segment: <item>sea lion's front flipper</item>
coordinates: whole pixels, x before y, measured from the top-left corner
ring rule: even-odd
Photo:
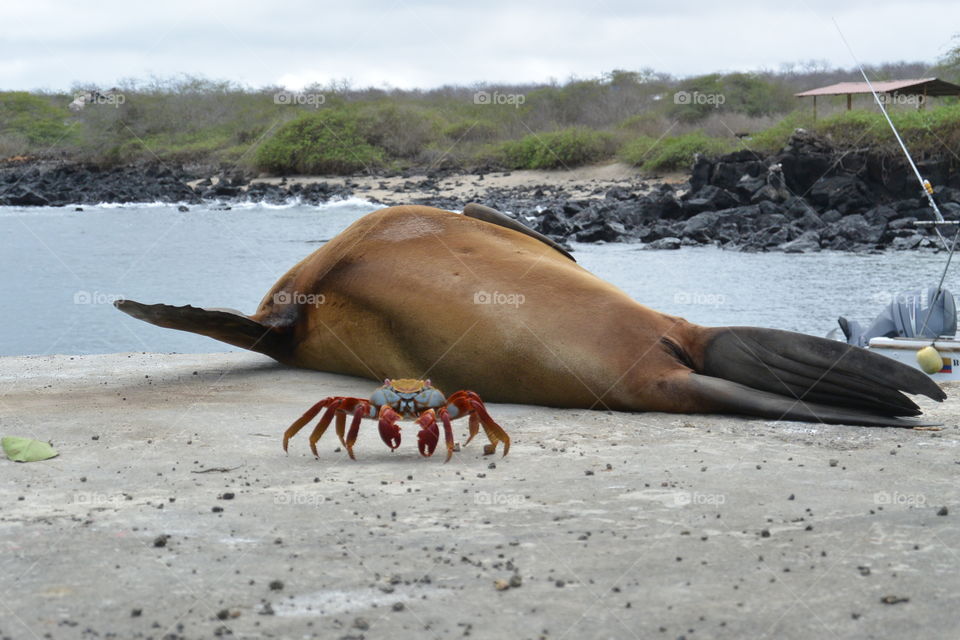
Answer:
[[[474,203],[468,203],[463,210],[463,215],[520,232],[536,239],[551,247],[575,262],[575,258],[558,243],[552,239],[530,228],[518,221],[490,207]]]
[[[238,313],[224,310],[214,310],[185,306],[175,306],[163,304],[148,305],[130,300],[118,300],[113,303],[118,309],[133,317],[161,327],[170,328],[200,334],[246,349],[265,354],[283,362],[290,351],[290,343],[283,328],[267,326]]]
[[[919,421],[914,419],[874,414],[863,410],[827,405],[806,400],[800,400],[752,388],[730,381],[694,373],[678,372],[670,385],[676,393],[683,395],[685,399],[695,401],[696,407],[692,409],[688,408],[686,412],[743,414],[776,420],[790,420],[836,424],[913,428],[919,426],[931,426],[937,423]]]
[[[919,407],[903,393],[925,395],[940,402],[947,396],[934,381],[918,370],[881,355],[839,342],[792,332],[751,327],[723,327],[703,330],[697,341],[700,345],[690,353],[692,368],[698,373],[785,398],[792,403],[798,399],[809,404],[877,416],[915,416],[921,413]]]

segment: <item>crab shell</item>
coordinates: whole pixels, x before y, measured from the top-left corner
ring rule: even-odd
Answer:
[[[371,395],[370,400],[376,411],[371,411],[375,416],[381,406],[388,405],[405,418],[415,418],[428,409],[436,409],[446,405],[446,397],[442,392],[431,386],[431,380],[407,379],[386,379],[383,386],[378,389]],[[452,419],[459,413],[455,406],[448,407]]]

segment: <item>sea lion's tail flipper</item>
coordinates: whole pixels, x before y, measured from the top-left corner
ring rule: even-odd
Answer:
[[[133,317],[155,325],[204,335],[235,346],[261,353],[282,361],[289,350],[289,341],[285,331],[280,328],[267,326],[237,312],[217,309],[206,309],[189,306],[175,306],[163,304],[144,304],[130,300],[118,300],[113,303],[118,309]]]
[[[828,422],[887,425],[904,423],[891,418],[920,415],[921,409],[903,393],[925,395],[939,402],[947,397],[935,382],[922,372],[884,356],[839,342],[786,331],[748,327],[706,329],[701,353],[693,360],[697,373],[737,384],[740,389],[694,378],[697,384],[716,394],[738,397],[745,404],[743,412],[770,417],[782,407],[792,407],[790,415],[795,419],[818,419]],[[763,394],[752,393],[748,399],[744,393],[756,390]]]
[[[800,400],[756,389],[728,380],[692,373],[684,373],[684,379],[675,381],[675,390],[686,398],[697,403],[697,409],[688,409],[684,412],[732,413],[778,420],[791,420],[832,424],[913,428],[919,426],[927,426],[935,423],[920,421],[916,419],[874,414],[863,410],[827,405],[806,400]]]

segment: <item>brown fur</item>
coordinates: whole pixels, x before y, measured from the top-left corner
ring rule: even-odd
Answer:
[[[430,377],[442,388],[472,388],[488,401],[533,403],[554,406],[632,409],[653,408],[661,401],[637,402],[648,390],[654,372],[685,369],[659,341],[665,335],[681,345],[699,328],[683,320],[648,309],[543,243],[516,232],[442,210],[420,206],[402,206],[380,210],[361,219],[290,270],[266,296],[252,319],[270,325],[278,318],[295,318],[290,364],[381,380],[387,377]],[[480,292],[523,295],[522,305],[475,304],[474,296]],[[293,302],[311,294],[323,294],[322,304],[273,304],[285,297]]]

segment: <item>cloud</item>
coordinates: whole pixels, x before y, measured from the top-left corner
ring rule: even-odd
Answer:
[[[429,0],[338,3],[284,2],[122,2],[74,3],[40,0],[0,5],[0,22],[6,26],[0,49],[0,87],[66,89],[79,80],[109,87],[123,78],[193,74],[256,86],[282,84],[293,88],[347,78],[356,86],[426,87],[487,82],[544,82],[551,78],[592,77],[614,69],[653,68],[680,76],[727,70],[777,69],[784,62],[824,58],[837,67],[853,64],[829,17],[832,11],[861,61],[869,63],[903,60],[935,61],[944,51],[960,21],[960,10],[953,2],[932,0],[911,5],[910,15],[938,17],[924,21],[922,39],[903,29],[903,3],[890,1],[838,3],[816,0],[785,5],[751,0],[735,3],[706,3],[683,0],[646,2],[553,0],[521,4],[504,0],[458,5]]]

